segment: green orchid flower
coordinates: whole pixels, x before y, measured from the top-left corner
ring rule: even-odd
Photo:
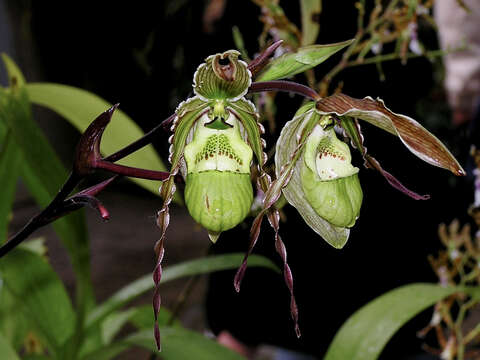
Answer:
[[[334,129],[334,124],[363,156],[367,167],[378,170],[391,185],[414,199],[421,200],[429,199],[429,195],[419,195],[403,186],[395,177],[381,167],[378,161],[367,153],[357,118],[366,121],[398,137],[412,153],[430,164],[447,169],[457,175],[465,175],[464,171],[450,152],[436,137],[414,120],[406,116],[393,113],[382,102],[368,97],[364,99],[355,99],[343,94],[337,94],[314,102],[310,102],[299,109],[294,118],[284,126],[277,142],[275,162],[277,179],[270,195],[274,199],[281,192],[288,202],[296,208],[307,224],[333,247],[342,248],[348,240],[350,231],[359,216],[362,200],[362,191],[358,177],[359,169],[351,164],[351,156],[348,144],[338,139]]]
[[[195,73],[193,87],[195,96],[182,103],[178,106],[172,128],[173,134],[170,140],[171,177],[162,184],[161,192],[164,199],[164,204],[168,205],[175,191],[174,176],[180,171],[185,179],[185,203],[192,217],[207,230],[210,238],[214,243],[222,232],[232,228],[245,219],[249,212],[253,199],[253,192],[250,176],[253,154],[260,169],[263,164],[264,155],[261,134],[264,128],[257,122],[258,117],[254,104],[244,97],[251,84],[251,73],[246,63],[238,59],[239,51],[231,50],[220,54],[209,56],[205,63],[201,64]],[[164,211],[159,214],[162,220],[168,215]]]

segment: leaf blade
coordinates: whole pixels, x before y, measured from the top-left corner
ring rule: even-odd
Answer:
[[[8,342],[6,338],[0,333],[0,353],[2,357],[2,359],[9,360],[20,360],[20,358],[15,351]]]
[[[319,18],[322,8],[322,0],[300,0],[301,13],[302,29],[302,46],[314,44],[318,36],[320,28],[319,22]]]
[[[198,274],[204,274],[215,271],[233,269],[237,267],[241,262],[244,254],[230,254],[226,255],[209,256],[205,258],[188,261],[166,268],[162,275],[161,284],[186,276],[192,276]],[[150,274],[146,274],[118,291],[103,303],[95,308],[89,315],[86,322],[86,327],[92,326],[109,314],[138,296],[154,288],[154,284]],[[277,267],[269,260],[261,256],[255,255],[251,259],[252,266],[262,266],[279,271]]]
[[[353,39],[347,41],[324,45],[312,45],[300,48],[295,52],[285,54],[274,59],[269,63],[255,81],[267,81],[280,79],[290,77],[319,65],[329,57],[342,49],[352,43]]]
[[[8,76],[9,85],[13,88],[20,87],[24,86],[26,82],[24,77],[18,66],[16,64],[11,57],[10,57],[5,53],[1,53],[1,57],[6,69]]]
[[[44,339],[46,340],[50,350],[57,353],[59,348],[73,332],[75,319],[74,310],[63,284],[49,264],[40,256],[28,250],[17,248],[0,261],[0,274],[5,286],[14,297],[17,304],[21,304],[22,308],[28,318],[32,320]]]
[[[435,284],[417,283],[400,287],[390,291],[376,298],[355,312],[342,326],[335,336],[327,351],[325,360],[338,360],[342,359],[361,360],[372,360],[377,359],[386,344],[398,329],[417,314],[444,298],[462,289],[451,287],[446,288]]]
[[[85,90],[65,85],[50,83],[28,83],[25,87],[30,98],[33,103],[49,108],[62,116],[82,133],[96,117],[112,105],[96,95]],[[102,139],[101,148],[102,153],[107,154],[115,153],[120,147],[128,145],[144,135],[139,126],[121,110],[116,110],[112,118],[112,124],[108,126]],[[140,150],[119,162],[124,165],[162,171],[166,170],[165,166],[151,145]],[[134,178],[133,181],[158,196],[159,183],[148,180]]]
[[[222,359],[227,360],[240,360],[245,358],[240,355],[210,339],[207,338],[193,331],[178,327],[162,327],[160,330],[162,334],[163,344],[161,355],[162,359],[168,360],[187,359],[191,358],[195,353],[195,359],[200,360]],[[111,359],[131,346],[139,346],[155,352],[157,351],[151,331],[145,330],[131,335],[122,340],[88,355],[82,359],[87,360],[107,360]]]
[[[10,130],[20,151],[23,160],[22,169],[22,177],[35,200],[42,207],[46,207],[57,193],[67,176],[67,172],[53,149],[48,142],[41,130],[32,118],[28,98],[23,87],[13,93],[9,93],[5,90],[0,88],[0,100],[2,104],[0,108],[0,117]],[[79,289],[77,293],[79,299],[93,302],[93,292],[90,281],[89,258],[89,248],[85,220],[82,212],[76,212],[54,222],[53,226],[69,253],[77,277]]]
[[[2,189],[2,201],[0,201],[0,244],[7,240],[7,232],[9,219],[15,196],[16,185],[20,171],[20,152],[15,142],[13,137],[6,133],[4,138],[0,142],[0,189]]]

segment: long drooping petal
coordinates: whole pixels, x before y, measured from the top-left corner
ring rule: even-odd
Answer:
[[[356,99],[343,94],[336,94],[318,101],[316,105],[317,110],[323,114],[335,114],[339,116],[349,116],[358,118],[366,121],[390,133],[399,137],[400,139],[410,151],[421,159],[435,166],[449,170],[457,176],[462,176],[466,174],[458,162],[442,142],[416,121],[408,116],[397,114],[388,109],[380,99],[375,100],[370,97],[362,99]]]

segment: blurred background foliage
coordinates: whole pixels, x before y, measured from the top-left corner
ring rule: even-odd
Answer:
[[[288,311],[288,297],[279,274],[259,269],[249,269],[240,295],[233,293],[233,272],[216,273],[210,277],[206,300],[208,324],[214,334],[226,329],[242,342],[253,346],[265,343],[279,345],[318,357],[323,356],[336,332],[348,317],[362,305],[391,289],[412,282],[436,282],[426,258],[440,246],[436,238],[437,224],[459,217],[462,222],[469,221],[465,210],[471,202],[471,179],[456,179],[441,170],[424,165],[404,148],[402,144],[370,126],[363,126],[367,148],[407,186],[432,197],[430,201],[416,202],[391,188],[375,172],[363,171],[361,176],[365,197],[361,216],[346,247],[341,251],[331,248],[302,223],[301,218],[288,207],[283,210],[287,220],[281,231],[289,249],[289,261],[296,280],[295,286],[303,336],[298,341],[291,327]],[[266,38],[261,38],[270,3],[276,5],[276,1],[206,1],[178,0],[151,2],[48,2],[17,0],[2,0],[0,4],[0,45],[18,64],[29,82],[46,81],[70,85],[90,91],[112,103],[120,102],[122,108],[145,132],[172,114],[179,102],[191,95],[192,74],[207,55],[237,47],[231,32],[235,25],[243,38],[246,52],[251,59],[268,36],[282,36],[282,32],[267,32]],[[450,112],[441,83],[444,75],[440,58],[417,57],[403,63],[399,60],[383,62],[381,74],[375,65],[352,66],[339,73],[328,87],[329,94],[340,87],[344,93],[360,98],[366,96],[381,97],[391,110],[414,117],[445,142],[465,161],[467,151],[460,135],[450,125]],[[357,33],[359,4],[365,4],[365,14],[370,14],[378,2],[324,1],[320,13],[314,16],[321,28],[315,43],[324,44],[352,39]],[[70,166],[74,147],[80,135],[55,114],[35,108],[34,114],[66,166]],[[423,340],[416,338],[415,333],[429,321],[430,314],[424,313],[396,334],[382,355],[386,359],[399,359],[417,353]],[[267,145],[272,146],[283,124],[291,118],[302,99],[278,93],[274,116],[277,126],[267,129]],[[223,240],[208,250],[212,254],[246,250],[248,241],[248,225],[222,235]],[[294,48],[297,31],[301,31],[302,17],[298,1],[281,1],[280,5],[291,23],[283,35]],[[437,49],[439,44],[432,24],[418,22],[418,35],[427,49]],[[116,188],[118,194],[125,192],[149,199],[153,215],[159,202],[144,191],[121,182]],[[256,249],[256,253],[271,256],[273,247],[271,230],[265,227],[263,239]],[[341,61],[342,55],[337,54],[316,69],[314,75],[318,81]],[[205,234],[193,231],[189,240],[183,238],[179,254],[192,243],[207,242]],[[165,133],[153,144],[160,154],[167,154],[169,134]],[[130,264],[151,262],[151,256],[133,252]],[[176,229],[172,225],[168,248],[175,245]],[[312,83],[312,74],[298,75],[299,82]],[[383,46],[384,53],[395,52],[397,44],[391,43]],[[115,248],[117,239],[104,238],[106,248]],[[130,216],[136,215],[135,202],[128,202],[125,206],[130,207]],[[156,241],[154,229],[145,243]],[[361,156],[354,157],[358,167],[361,163]],[[130,270],[116,264],[125,272]]]

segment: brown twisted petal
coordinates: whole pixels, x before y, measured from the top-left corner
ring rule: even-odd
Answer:
[[[392,134],[397,135],[409,150],[423,160],[435,166],[449,170],[457,176],[464,176],[466,173],[454,157],[441,141],[417,122],[408,116],[397,114],[386,108],[382,100],[379,99],[375,100],[370,97],[362,99],[358,99],[350,97],[344,94],[336,94],[318,101],[315,106],[320,113],[329,114],[335,114],[339,116],[345,115],[362,119]]]

